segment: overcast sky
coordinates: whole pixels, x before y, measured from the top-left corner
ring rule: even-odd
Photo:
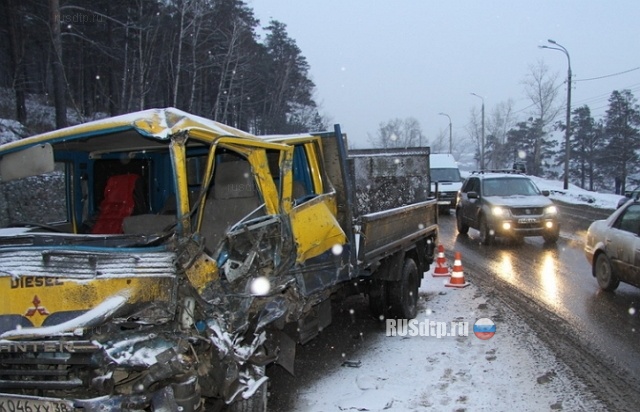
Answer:
[[[538,45],[549,45],[547,39],[555,40],[569,51],[573,73],[572,108],[588,104],[595,119],[604,117],[611,91],[628,89],[640,97],[640,0],[505,1],[356,0],[246,0],[264,28],[272,18],[286,24],[289,37],[295,40],[310,65],[312,79],[316,85],[315,100],[332,125],[337,122],[359,148],[368,146],[368,135],[375,136],[380,124],[396,118],[414,117],[418,120],[425,136],[430,139],[444,132],[448,135],[449,119],[440,112],[451,116],[454,138],[468,136],[468,126],[473,106],[479,114],[482,100],[471,93],[484,97],[486,117],[500,103],[512,98],[515,109],[524,120],[531,102],[526,98],[522,82],[541,59],[562,82],[567,78],[567,58],[562,51],[540,49]],[[563,102],[566,97],[566,87],[560,85]]]

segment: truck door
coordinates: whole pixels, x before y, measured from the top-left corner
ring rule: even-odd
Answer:
[[[346,246],[347,238],[337,219],[336,193],[322,176],[319,148],[314,141],[295,145],[293,158],[291,192],[292,201],[291,218],[291,223],[297,251],[297,263],[302,264],[299,269],[302,275],[304,292],[311,293],[348,278],[348,271],[337,271],[336,267],[348,266],[341,264],[348,260],[349,250]]]
[[[205,252],[215,260],[220,271],[235,289],[244,290],[244,286],[255,277],[266,276],[274,287],[285,282],[291,262],[290,256],[295,255],[295,248],[287,218],[281,211],[278,185],[280,176],[272,174],[267,155],[267,149],[282,159],[289,157],[290,148],[280,145],[227,138],[212,147],[205,172],[203,202],[200,209],[197,226],[204,243]]]

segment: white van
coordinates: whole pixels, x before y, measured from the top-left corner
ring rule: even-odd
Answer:
[[[433,194],[437,196],[438,200],[438,205],[439,211],[448,213],[450,208],[455,209],[458,192],[462,185],[462,180],[457,163],[452,154],[430,154],[430,170],[431,190]]]

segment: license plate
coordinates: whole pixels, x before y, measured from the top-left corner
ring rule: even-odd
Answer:
[[[519,220],[518,218],[518,223],[523,224],[537,223],[538,221],[538,219],[536,218],[520,218]]]
[[[9,396],[5,395],[0,395],[0,412],[62,412],[77,411],[72,402],[58,399],[38,397],[32,397],[16,395]]]

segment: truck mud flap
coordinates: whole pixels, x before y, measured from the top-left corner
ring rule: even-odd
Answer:
[[[283,331],[277,330],[269,332],[265,345],[270,353],[277,353],[277,358],[275,363],[281,366],[292,375],[294,375],[294,365],[296,349],[296,341]]]

